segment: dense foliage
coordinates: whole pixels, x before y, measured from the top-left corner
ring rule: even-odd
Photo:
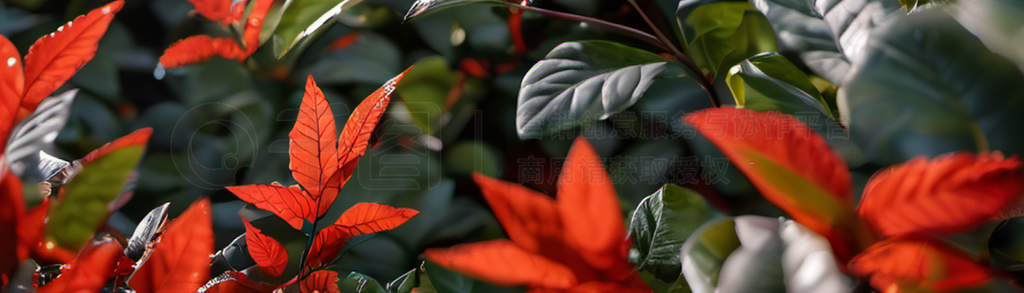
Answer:
[[[1015,131],[1024,125],[1024,61],[1024,0],[599,0],[595,1],[407,0],[7,0],[0,5],[0,240],[0,270],[3,292],[969,292],[1016,292],[1024,290],[1024,205],[1021,169],[1024,144]]]

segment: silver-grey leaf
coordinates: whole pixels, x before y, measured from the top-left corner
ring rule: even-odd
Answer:
[[[144,262],[148,255],[148,244],[153,240],[153,236],[162,228],[167,219],[167,208],[170,203],[165,203],[150,211],[136,227],[134,232],[127,242],[124,252],[126,256],[135,261],[140,265]]]
[[[598,119],[603,119],[632,105],[667,67],[665,60],[652,53],[607,41],[579,41],[563,43],[555,48],[542,60],[534,65],[523,78],[519,92],[516,123],[520,138],[533,138],[563,130]]]
[[[73,101],[78,89],[71,89],[57,96],[50,97],[42,101],[34,112],[23,120],[12,132],[7,144],[5,153],[12,171],[24,180],[30,182],[45,181],[48,177],[43,176],[42,172],[35,167],[40,164],[39,151],[51,149],[54,140],[66,123],[70,114]]]

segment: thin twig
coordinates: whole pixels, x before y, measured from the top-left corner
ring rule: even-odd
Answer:
[[[626,35],[628,35],[667,51],[671,51],[671,48],[667,46],[656,37],[643,31],[618,24],[602,20],[579,15],[560,12],[529,6],[525,6],[517,4],[507,3],[508,6],[528,11],[536,12],[563,19],[597,24],[605,27],[613,31]]]
[[[707,79],[701,75],[702,72],[694,61],[680,51],[666,35],[655,25],[634,0],[627,0],[639,14],[655,34],[658,40],[664,44],[663,48],[667,47],[667,48],[675,57],[695,74],[698,75],[691,77],[696,81],[705,89],[714,107],[718,107],[717,96],[712,85],[713,81]]]

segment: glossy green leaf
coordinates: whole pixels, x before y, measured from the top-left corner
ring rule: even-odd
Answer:
[[[681,249],[682,273],[693,292],[697,293],[704,292],[712,292],[718,282],[721,269],[729,255],[733,253],[741,244],[735,230],[736,225],[733,219],[721,219],[706,223],[687,239]]]
[[[428,134],[433,134],[440,126],[441,116],[445,111],[449,93],[459,80],[456,74],[450,67],[446,59],[440,56],[429,56],[421,59],[414,64],[412,69],[404,76],[402,81],[396,88],[397,93],[402,97],[402,101],[408,110],[409,115],[413,117],[413,122]]]
[[[708,203],[697,193],[689,189],[672,184],[665,184],[662,188],[645,198],[637,207],[633,214],[630,224],[631,236],[639,252],[639,258],[636,264],[638,271],[649,271],[658,278],[666,282],[674,282],[680,275],[681,271],[680,250],[685,240],[703,224],[714,217],[714,212]]]
[[[808,76],[784,57],[777,54],[762,54],[743,61],[732,68],[729,72],[726,81],[733,94],[737,106],[758,111],[778,111],[792,115],[804,115],[815,112],[820,113],[827,117],[834,117],[828,105]]]
[[[867,44],[870,50],[847,84],[840,89],[840,108],[845,111],[842,116],[849,120],[850,135],[857,144],[863,148],[868,160],[883,166],[905,161],[917,156],[933,156],[959,150],[999,150],[1009,154],[1024,154],[1024,141],[1018,133],[1024,123],[1024,76],[1019,69],[1003,57],[987,50],[981,42],[940,9],[930,9],[894,19],[882,25]]]
[[[494,5],[501,5],[505,2],[498,0],[416,0],[404,16],[404,21],[408,21],[416,17],[429,14],[438,11],[449,8],[475,3],[486,3]]]
[[[531,68],[522,81],[518,99],[516,124],[520,138],[533,138],[567,129],[597,119],[604,119],[631,106],[640,98],[655,79],[661,76],[680,75],[682,70],[666,70],[675,67],[657,55],[609,41],[579,41],[562,43]]]
[[[483,292],[506,293],[519,292],[523,292],[522,288],[514,288],[498,287],[472,278],[450,270],[428,261],[423,264],[424,272],[429,278],[430,283],[436,293],[460,293]]]
[[[990,253],[990,264],[994,268],[1010,272],[1018,276],[1024,275],[1024,217],[1015,217],[1002,222],[992,233],[988,242],[988,246]]]
[[[1012,0],[975,0],[973,1],[956,1],[942,2],[948,4],[945,8],[965,27],[977,36],[987,45],[989,49],[1014,61],[1020,68],[1024,68],[1024,28],[1024,1]]]
[[[346,277],[340,278],[337,283],[340,291],[342,292],[365,293],[382,293],[387,292],[376,280],[366,275],[355,272],[351,272]]]
[[[281,57],[303,40],[320,33],[334,23],[334,17],[353,6],[362,2],[362,0],[293,0],[288,4],[280,18],[275,33],[280,40],[280,45],[275,44],[274,51],[276,56]]]
[[[779,51],[784,53],[822,50],[831,51],[838,51],[837,45],[828,25],[814,13],[812,7],[808,5],[807,0],[751,0],[755,7],[765,15],[778,37]]]
[[[94,161],[84,166],[82,170],[64,186],[65,192],[63,199],[50,211],[46,231],[60,247],[76,251],[89,241],[94,233],[103,225],[109,215],[108,206],[118,196],[133,170],[140,160],[146,147],[139,145],[122,148],[100,157]]]
[[[687,42],[687,52],[694,61],[706,74],[717,75],[722,74],[727,69],[743,60],[760,53],[777,51],[775,36],[770,25],[764,15],[748,2],[723,1],[701,5],[692,10],[686,17],[683,34]]]

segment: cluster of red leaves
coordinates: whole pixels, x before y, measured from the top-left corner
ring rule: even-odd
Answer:
[[[214,248],[211,213],[209,200],[204,198],[195,202],[183,213],[169,224],[161,236],[155,240],[149,258],[138,266],[128,283],[136,292],[145,293],[172,292],[194,292],[204,284],[208,278],[210,257]],[[62,273],[56,279],[38,289],[38,293],[63,292],[100,292],[107,284],[109,279],[115,277],[117,265],[123,257],[123,249],[120,243],[112,239],[103,239],[82,249],[77,258],[62,267]]]
[[[428,249],[425,254],[429,260],[447,268],[501,286],[528,286],[531,292],[651,292],[627,260],[629,245],[617,195],[600,159],[592,147],[585,139],[579,138],[573,145],[558,181],[557,200],[522,186],[477,174],[473,175],[486,199],[511,240],[496,240],[460,245],[445,249]]]
[[[0,158],[12,131],[18,123],[36,109],[39,103],[55,91],[69,79],[86,63],[94,57],[99,41],[115,15],[123,6],[123,0],[117,0],[76,18],[47,35],[40,38],[30,47],[23,61],[19,52],[7,38],[0,35],[0,93],[0,138]],[[0,229],[0,238],[10,241],[0,241],[0,275],[8,276],[20,261],[27,259],[32,252],[40,259],[53,261],[72,260],[74,253],[61,250],[53,245],[46,245],[28,240],[40,240],[42,235],[37,228],[42,225],[47,211],[48,201],[41,204],[42,210],[36,209],[26,212],[23,198],[21,181],[12,173],[8,172],[8,167],[4,161],[0,166],[0,189],[3,195],[0,199],[0,223],[4,223]]]
[[[363,100],[352,113],[340,135],[336,135],[334,115],[327,100],[311,76],[308,78],[297,121],[290,133],[290,168],[297,185],[285,186],[275,183],[228,187],[227,189],[246,202],[275,214],[300,231],[306,222],[314,223],[325,214],[336,198],[340,189],[351,177],[358,161],[367,150],[369,139],[389,103],[391,93],[404,74],[403,72]],[[300,274],[329,264],[336,257],[344,243],[354,236],[393,229],[418,213],[414,210],[371,203],[359,203],[348,209],[331,225],[315,231]],[[290,260],[284,246],[243,219],[246,229],[246,241],[250,254],[264,275],[275,278],[283,274]],[[323,292],[337,292],[337,274],[319,270],[299,279],[304,292],[315,290]],[[238,275],[210,286],[209,292],[219,292],[228,287],[245,287],[257,292],[262,291],[252,286],[242,286]]]
[[[175,68],[209,60],[215,56],[242,62],[255,52],[260,44],[260,33],[266,16],[273,4],[273,0],[255,0],[253,6],[245,22],[241,45],[233,38],[214,38],[203,35],[189,37],[176,42],[166,49],[158,62],[166,68]],[[242,20],[247,1],[239,1],[232,6],[231,0],[190,0],[198,13],[211,20],[220,22],[226,25],[234,24]]]
[[[905,290],[944,291],[981,286],[991,279],[991,270],[972,259],[968,254],[937,238],[971,230],[999,215],[1019,198],[1021,187],[1019,171],[1022,162],[1015,157],[1006,158],[998,152],[973,154],[968,152],[959,152],[931,159],[918,158],[877,173],[869,181],[855,212],[851,198],[851,180],[846,164],[828,145],[825,140],[796,118],[776,112],[761,112],[731,108],[717,108],[687,115],[684,119],[720,148],[751,181],[769,201],[782,208],[796,220],[829,240],[837,259],[854,275],[869,279],[874,288],[887,292],[901,292]],[[794,183],[791,177],[779,178],[793,173],[805,181]]]

